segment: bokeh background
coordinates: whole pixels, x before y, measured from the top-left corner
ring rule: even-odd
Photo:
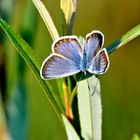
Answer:
[[[4,36],[0,29],[1,34],[0,35],[0,76],[1,90],[0,101],[2,109],[0,109],[0,135],[6,136],[6,128],[8,127],[10,132],[14,136],[15,140],[61,140],[66,140],[66,136],[65,131],[58,120],[54,111],[50,105],[32,72],[19,55],[7,37]],[[130,140],[133,134],[136,133],[140,135],[140,56],[140,38],[136,38],[121,48],[110,55],[110,67],[107,73],[100,77],[101,81],[102,100],[103,108],[103,140]],[[89,32],[95,29],[97,29],[103,32],[105,36],[105,47],[125,33],[133,27],[140,23],[140,0],[79,0],[76,15],[74,27],[74,34],[79,36],[80,35],[84,36]],[[23,36],[26,41],[31,45],[39,57],[41,62],[50,54],[51,48],[52,40],[46,27],[38,12],[34,6],[31,0],[0,0],[0,8],[1,15],[14,29],[18,33]],[[42,0],[50,13],[57,28],[61,36],[62,33],[61,25],[60,0]],[[6,119],[9,121],[8,126],[6,125]],[[6,117],[4,111],[8,109]]]

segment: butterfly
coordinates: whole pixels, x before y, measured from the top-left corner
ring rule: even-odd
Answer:
[[[61,78],[69,76],[82,72],[86,75],[88,73],[96,75],[98,75],[102,74],[106,72],[109,66],[109,59],[108,54],[105,48],[103,50],[102,48],[104,41],[104,36],[100,31],[96,30],[94,30],[86,35],[86,37],[83,42],[83,44],[82,45],[77,37],[78,36],[67,36],[61,37],[52,44],[52,54],[45,59],[41,67],[40,74],[42,79],[47,79],[45,80]]]

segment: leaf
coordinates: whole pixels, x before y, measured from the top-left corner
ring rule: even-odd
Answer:
[[[39,0],[32,0],[34,4],[38,10],[45,23],[50,34],[53,40],[54,41],[59,38],[59,35],[57,30],[49,13],[42,2]]]
[[[62,113],[62,117],[65,127],[68,139],[69,140],[80,140],[80,139],[72,125],[70,123],[64,115]]]
[[[50,102],[52,106],[60,120],[61,121],[60,113],[61,103],[56,94],[55,93],[53,97],[53,91],[51,87],[48,82],[45,82],[45,81],[41,79],[40,74],[40,67],[41,67],[37,57],[34,54],[30,46],[18,35],[12,30],[4,20],[0,19],[0,25],[7,35],[11,41],[12,42],[19,53],[30,67],[33,72],[35,75],[43,90],[45,94],[45,95]],[[57,100],[57,104],[56,102]]]
[[[81,129],[81,134],[84,139],[88,140],[92,140],[93,138],[93,130],[92,115],[91,101],[90,96],[87,80],[82,80],[84,81],[80,81],[78,84],[78,106],[79,114]]]
[[[107,52],[110,54],[121,47],[122,46],[130,41],[135,38],[139,36],[140,34],[140,24],[136,26],[123,35],[123,36],[112,43],[107,47]]]
[[[76,9],[77,4],[77,0],[61,0],[60,3],[60,7],[62,11],[62,16],[63,20],[62,18],[63,24],[62,22],[63,30],[63,35],[70,34],[72,34],[72,31],[74,20]]]
[[[99,79],[94,76],[91,77],[85,80],[79,82],[78,85],[78,103],[79,115],[81,127],[81,134],[84,139],[89,140],[101,140],[102,128],[101,130],[102,120],[102,108],[101,101],[100,88],[100,84]]]
[[[100,83],[99,79],[95,76],[91,76],[93,77],[88,78],[89,91],[91,96],[90,95],[91,101],[92,110],[93,124],[93,132],[94,140],[101,140],[102,136],[102,109],[101,94],[100,87]]]

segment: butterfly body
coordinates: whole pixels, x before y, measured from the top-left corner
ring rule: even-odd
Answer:
[[[107,70],[109,66],[109,60],[108,55],[106,49],[101,49],[102,46],[104,41],[104,37],[102,33],[99,31],[92,31],[91,33],[87,34],[87,35],[82,45],[81,44],[76,36],[67,36],[59,38],[58,40],[53,43],[52,48],[52,52],[53,52],[50,56],[45,59],[42,65],[40,72],[42,78],[45,79],[53,79],[66,77],[72,75],[73,75],[82,71],[86,76],[87,72],[93,74],[97,75],[102,74],[107,71]]]

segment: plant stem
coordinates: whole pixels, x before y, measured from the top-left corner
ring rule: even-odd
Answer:
[[[72,103],[76,94],[77,94],[77,86],[75,86],[71,94],[69,104],[71,109],[72,106]]]
[[[70,108],[68,96],[69,92],[68,94],[68,89],[67,78],[63,84],[64,97],[65,105],[66,114],[67,118],[71,121],[73,120],[73,116]]]

